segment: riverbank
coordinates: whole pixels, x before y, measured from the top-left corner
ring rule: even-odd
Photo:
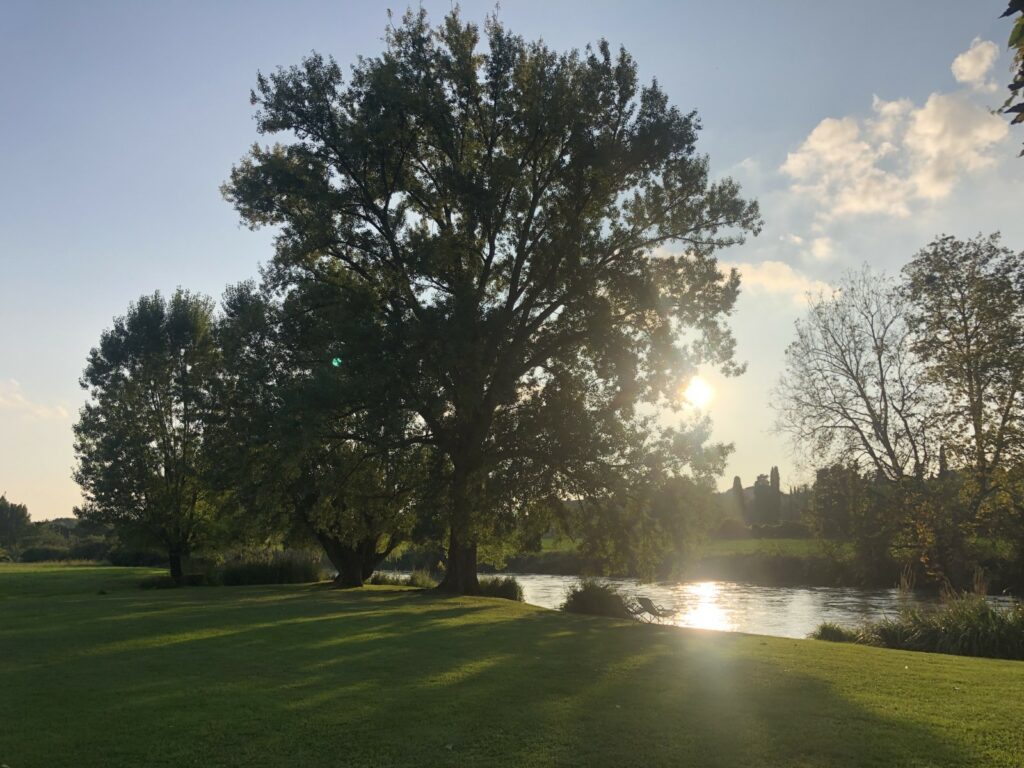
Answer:
[[[324,585],[138,590],[134,585],[148,569],[0,566],[0,723],[0,761],[14,767],[320,765],[645,765],[1012,766],[1024,751],[1019,692],[1024,686],[1024,664],[736,634],[702,632],[567,615],[501,600],[454,598],[388,587],[339,592]]]
[[[732,539],[706,541],[675,576],[689,580],[730,581],[769,586],[846,587],[887,588],[897,586],[899,579],[898,569],[894,566],[890,572],[877,572],[867,579],[855,566],[848,548],[840,545],[828,546],[814,539]],[[509,557],[502,568],[483,566],[485,570],[521,574],[540,574],[576,576],[595,571],[576,550],[572,543],[560,542],[539,552],[519,554]],[[412,557],[407,562],[400,557],[390,561],[387,567],[410,570],[416,566]]]

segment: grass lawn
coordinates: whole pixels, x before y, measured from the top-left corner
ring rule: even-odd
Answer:
[[[624,766],[1019,766],[1024,757],[1024,663],[951,657],[806,641],[682,630],[566,615],[500,600],[456,598],[386,587],[344,592],[321,585],[142,591],[133,584],[150,570],[89,567],[0,566],[0,763],[11,768],[153,766]]]

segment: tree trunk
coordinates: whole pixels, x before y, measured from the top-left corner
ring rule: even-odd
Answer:
[[[364,581],[368,580],[379,566],[382,561],[392,552],[399,542],[397,537],[391,536],[388,545],[383,552],[377,552],[377,539],[368,539],[360,546],[362,569],[362,576]]]
[[[316,532],[316,536],[324,549],[329,559],[338,572],[334,580],[336,586],[347,588],[363,587],[364,583],[362,560],[357,550],[326,534]]]
[[[172,579],[176,585],[181,586],[184,581],[182,563],[182,553],[180,549],[174,548],[169,549],[169,562],[170,574]]]
[[[450,536],[447,565],[444,578],[437,588],[442,591],[465,595],[476,594],[480,591],[477,576],[477,545],[471,534],[469,480],[471,474],[467,461],[454,461],[454,470],[451,486],[451,513]]]
[[[473,543],[463,543],[453,525],[450,542],[447,567],[443,580],[438,586],[438,590],[465,595],[470,595],[479,593],[479,584],[477,574],[477,545]]]

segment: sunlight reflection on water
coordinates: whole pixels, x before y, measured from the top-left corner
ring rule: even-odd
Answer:
[[[723,581],[641,583],[634,579],[601,578],[603,582],[615,585],[625,596],[647,596],[657,605],[672,612],[664,621],[680,627],[709,630],[742,632],[783,637],[804,638],[822,622],[829,621],[853,628],[867,621],[895,615],[904,607],[933,605],[939,601],[938,596],[922,593],[904,593],[896,589],[870,590],[839,587],[793,587],[765,586]],[[523,587],[525,602],[550,609],[560,609],[569,588],[578,581],[578,577],[540,574],[496,574],[514,576]],[[989,597],[990,602],[1002,605],[1012,604],[1013,598]]]
[[[631,579],[602,579],[617,586],[625,595],[650,597],[655,604],[673,611],[670,622],[681,627],[803,638],[825,620],[853,627],[866,621],[894,615],[903,607],[936,603],[937,598],[929,595],[901,593],[898,589],[878,590],[823,587],[772,587],[721,581],[643,584]],[[577,581],[577,577],[533,574],[513,574],[523,587],[526,603],[558,609],[564,600],[567,589]]]

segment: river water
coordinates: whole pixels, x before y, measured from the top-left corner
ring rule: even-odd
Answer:
[[[935,604],[939,600],[935,596],[917,593],[903,593],[896,589],[880,590],[819,587],[772,587],[722,581],[705,581],[674,583],[643,583],[629,579],[602,579],[614,585],[625,595],[650,597],[655,604],[672,612],[665,622],[685,627],[799,638],[805,637],[822,622],[829,621],[850,627],[898,613],[901,608]],[[512,574],[522,586],[526,603],[554,609],[560,608],[567,589],[578,581],[577,577],[534,574]],[[992,598],[997,603],[1010,602],[1004,598]]]

